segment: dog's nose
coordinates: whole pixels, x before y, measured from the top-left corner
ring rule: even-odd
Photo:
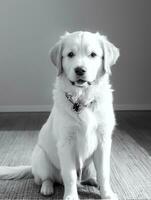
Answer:
[[[84,68],[82,67],[76,67],[75,69],[75,73],[80,76],[84,75],[85,71],[86,72]]]

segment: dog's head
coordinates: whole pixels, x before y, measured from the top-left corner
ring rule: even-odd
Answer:
[[[119,50],[112,43],[108,41],[106,37],[101,35],[98,33],[83,32],[79,32],[67,33],[61,37],[59,42],[51,49],[50,54],[50,58],[52,62],[58,69],[58,76],[64,74],[71,83],[76,86],[83,87],[89,84],[89,85],[97,79],[102,76],[106,73],[110,74],[110,67],[115,64],[119,56]]]

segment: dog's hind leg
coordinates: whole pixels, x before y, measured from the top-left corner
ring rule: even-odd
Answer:
[[[39,185],[41,185],[41,194],[45,195],[49,195],[53,194],[54,191],[53,186],[54,174],[55,174],[54,170],[55,170],[53,165],[52,165],[45,152],[41,147],[37,145],[35,148],[35,149],[32,156],[32,172],[34,176],[35,183]]]
[[[93,162],[90,163],[90,164],[83,168],[82,175],[81,184],[84,185],[88,185],[97,187],[98,186],[96,178],[96,172]]]
[[[34,180],[35,184],[40,185],[41,185],[41,179],[36,175],[34,175]]]

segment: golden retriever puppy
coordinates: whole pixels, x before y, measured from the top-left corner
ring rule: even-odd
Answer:
[[[32,171],[36,182],[42,183],[41,192],[42,193],[47,195],[53,193],[53,181],[63,181],[65,189],[64,199],[78,199],[77,186],[77,171],[81,179],[83,169],[88,168],[92,161],[93,162],[96,170],[97,179],[102,198],[112,199],[117,199],[110,186],[110,164],[111,138],[115,123],[112,100],[112,90],[109,81],[110,68],[116,61],[119,56],[119,50],[103,36],[98,33],[82,32],[75,32],[73,33],[67,33],[61,37],[58,43],[50,50],[50,58],[52,62],[58,69],[58,75],[56,79],[55,87],[53,92],[54,104],[49,118],[42,128],[40,133],[38,142],[33,153],[32,160]],[[91,177],[84,177],[85,179]]]
[[[115,118],[113,108],[112,88],[109,82],[110,70],[111,66],[115,64],[119,56],[119,51],[112,43],[108,41],[106,37],[96,33],[85,32],[79,31],[80,32],[67,33],[63,36],[60,39],[50,51],[50,58],[52,62],[57,68],[58,72],[53,93],[54,104],[50,115],[47,121],[43,126],[40,132],[38,141],[33,152],[32,159],[32,168],[29,167],[29,172],[31,169],[35,180],[35,183],[41,185],[41,193],[45,195],[49,195],[53,193],[53,183],[56,181],[63,183],[65,190],[63,200],[78,200],[77,182],[80,182],[90,180],[96,180],[100,190],[101,198],[108,199],[117,200],[117,196],[112,190],[110,184],[110,154],[111,150],[112,134],[115,124]],[[93,164],[96,171],[96,177],[91,171]]]

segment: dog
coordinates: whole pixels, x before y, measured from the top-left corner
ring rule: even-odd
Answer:
[[[50,59],[53,65],[57,67],[57,75],[53,93],[54,104],[50,115],[48,119],[41,129],[38,140],[33,152],[31,166],[5,167],[0,167],[0,179],[18,179],[31,174],[34,176],[34,180],[36,184],[41,185],[41,193],[44,195],[50,195],[54,193],[53,184],[56,181],[64,184],[65,190],[63,200],[78,200],[77,184],[86,181],[95,183],[97,181],[98,187],[102,198],[116,200],[118,199],[117,195],[112,191],[110,184],[110,158],[112,135],[116,122],[113,107],[112,89],[109,80],[111,72],[111,66],[115,64],[119,56],[119,49],[112,44],[106,37],[98,33],[94,33],[83,31],[68,33],[62,36],[52,49],[49,54]],[[96,173],[92,173],[92,165],[95,169]]]

